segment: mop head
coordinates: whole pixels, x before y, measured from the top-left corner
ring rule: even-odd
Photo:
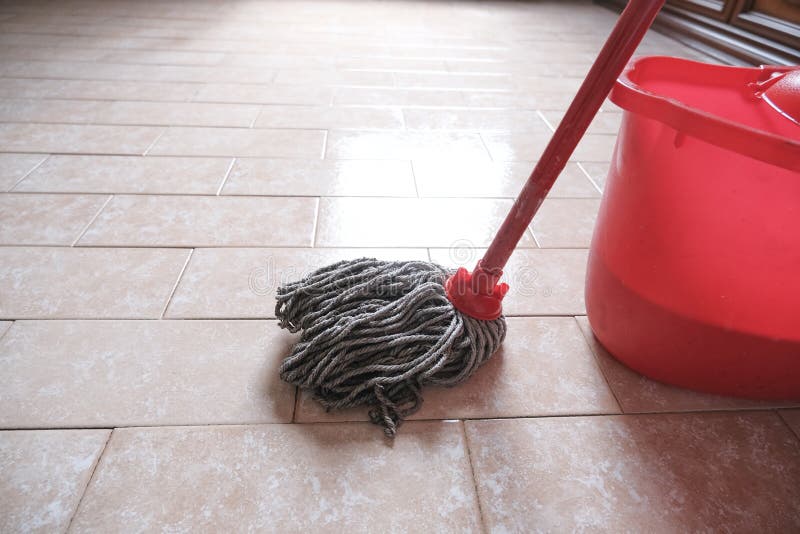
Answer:
[[[363,405],[371,406],[370,419],[383,427],[387,436],[394,437],[399,424],[422,406],[421,390],[425,385],[453,386],[466,380],[498,349],[506,333],[505,317],[489,321],[478,320],[459,312],[446,297],[444,283],[452,272],[438,265],[419,261],[385,261],[364,258],[340,262],[318,270],[301,280],[279,287],[277,294],[276,315],[282,327],[302,335],[280,367],[280,378],[307,391],[328,410]]]

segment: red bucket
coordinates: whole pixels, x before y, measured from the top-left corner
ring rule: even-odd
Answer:
[[[625,110],[591,246],[586,287],[587,312],[594,333],[611,354],[633,369],[656,380],[706,392],[764,399],[800,399],[800,125],[796,122],[800,71],[775,67],[749,68],[720,66],[667,57],[644,57],[632,62],[616,83],[610,99]]]

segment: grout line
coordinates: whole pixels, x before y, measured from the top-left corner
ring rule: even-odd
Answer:
[[[463,419],[459,421],[461,428],[466,450],[468,463],[473,484],[473,488],[475,493],[475,497],[481,524],[481,531],[486,534],[489,530],[484,513],[479,490],[477,477],[475,469],[469,440],[466,428],[465,422]]]
[[[265,105],[261,104],[263,105],[260,105],[258,111],[250,123],[248,127],[249,129],[253,129],[258,120],[261,116],[263,112]]]
[[[318,233],[319,219],[321,204],[321,200],[319,197],[316,199],[316,203],[314,213],[314,219],[312,227],[311,248],[317,248],[317,237]]]
[[[602,194],[603,190],[590,174],[583,166],[581,162],[576,162],[577,165],[581,170],[590,182],[595,188],[598,192]]]
[[[168,125],[167,127],[163,127],[162,130],[150,144],[141,155],[142,157],[146,156],[149,152],[161,138],[167,131],[170,127]]]
[[[178,287],[183,275],[185,272],[195,249],[191,249],[185,261],[181,270],[178,275],[175,283],[167,299],[164,307],[160,315],[159,319],[164,319],[164,316]]]
[[[536,248],[541,249],[545,248],[543,247],[542,247],[538,239],[537,238],[535,233],[532,228],[533,222],[531,220],[531,224],[526,227],[526,229],[530,234],[531,235],[533,240],[536,245]]]
[[[410,168],[411,166],[412,179],[414,186],[416,198],[421,198],[419,191],[419,189],[415,170],[413,160],[409,160]]]
[[[488,147],[484,138],[483,132],[482,131],[478,131],[476,132],[491,162],[495,162],[491,152]]]
[[[800,433],[796,432],[789,423],[783,415],[781,411],[787,410],[793,408],[775,408],[774,411],[775,413],[781,421],[791,434],[793,434],[800,445]]]
[[[75,247],[78,242],[84,235],[99,216],[114,196],[113,193],[107,197],[105,201],[102,205],[83,229],[69,247]]]
[[[474,421],[504,421],[581,418],[620,418],[683,416],[714,415],[726,415],[730,416],[735,414],[750,415],[756,413],[772,413],[776,410],[797,409],[793,407],[762,407],[746,408],[742,407],[713,409],[676,411],[661,411],[618,413],[575,413],[508,416],[465,417],[457,420],[465,422]],[[371,424],[369,420],[364,419],[354,420],[336,421],[278,422],[261,421],[255,422],[219,422],[172,424],[127,424],[115,425],[114,429],[139,428],[182,428],[224,426],[288,425],[328,425],[356,423]],[[87,426],[46,426],[4,427],[0,428],[3,431],[38,430],[74,430],[109,429],[108,425]],[[406,423],[423,422],[454,421],[452,417],[432,418],[407,419]]]
[[[293,407],[291,419],[291,423],[296,423],[296,417],[300,396],[300,388],[297,386],[294,387],[295,394],[293,403]]]
[[[536,113],[551,131],[552,132],[550,133],[555,132],[555,128],[546,118],[543,114],[541,110],[537,109],[536,108]]]
[[[51,155],[49,154],[44,156],[42,160],[40,161],[29,170],[8,189],[7,192],[12,192],[15,187],[16,187],[23,181],[27,178],[36,170],[40,167],[47,161],[50,159]]]
[[[97,470],[110,441],[115,429],[112,428],[109,432],[108,436],[105,441],[92,467],[91,473],[89,478],[81,493],[81,495],[64,532],[69,532],[74,519],[77,515],[83,502],[85,496],[95,476]]]
[[[572,316],[575,324],[579,330],[594,359],[595,363],[601,374],[609,390],[617,405],[620,414],[625,414],[623,407],[603,367],[600,362],[600,358],[595,350],[595,343],[600,343],[588,338],[593,333],[585,333],[577,319],[578,316]]]
[[[324,132],[323,141],[322,146],[321,159],[324,160],[326,159],[328,144],[328,140],[330,132],[327,128]]]
[[[0,334],[0,342],[7,335],[9,331],[13,328],[16,321],[14,320],[10,320],[11,324],[1,333]]]
[[[216,192],[216,196],[220,196],[221,192],[229,177],[233,168],[237,158],[233,157],[230,162],[221,182]]]

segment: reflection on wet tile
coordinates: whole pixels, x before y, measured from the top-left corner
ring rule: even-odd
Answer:
[[[530,110],[490,110],[461,108],[459,109],[403,109],[403,115],[407,128],[413,130],[458,130],[487,131],[491,130],[532,132],[545,133],[549,131],[548,127],[536,111]]]
[[[568,199],[548,198],[543,203],[533,220],[531,228],[539,246],[543,248],[589,248],[600,202],[599,199]]]
[[[389,246],[400,247],[444,247],[465,242],[477,246],[488,246],[511,206],[511,202],[507,200],[475,199],[406,199],[322,198],[320,206],[316,240],[316,246],[379,247]],[[521,247],[535,247],[531,234],[525,234],[520,243]]]
[[[482,136],[494,161],[517,160],[527,160],[538,157],[543,151],[550,139],[550,134],[539,134],[531,135],[520,133],[515,134],[484,132]],[[592,162],[610,162],[616,139],[616,135],[596,134],[589,133],[584,135],[569,161]]]
[[[535,165],[535,162],[500,162],[466,161],[458,159],[435,159],[431,160],[416,160],[412,162],[420,197],[482,197],[486,198],[499,197],[516,198]],[[548,194],[548,198],[594,198],[601,195],[577,165],[570,162],[561,174]]]
[[[609,173],[610,165],[609,163],[593,162],[580,162],[580,165],[594,182],[603,190],[606,182],[606,179]]]
[[[489,156],[478,134],[474,133],[432,132],[409,131],[403,132],[372,132],[330,131],[325,158],[338,159],[419,159],[448,157],[468,160],[477,159],[488,161]]]
[[[377,160],[326,160],[264,159],[246,158],[236,160],[222,191],[222,195],[274,195],[313,196],[370,196],[411,197],[416,196],[414,177],[409,161]]]

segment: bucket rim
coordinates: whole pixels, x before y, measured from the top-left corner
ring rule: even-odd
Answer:
[[[745,67],[711,64],[677,57],[652,55],[637,57],[630,61],[615,83],[610,95],[611,101],[623,109],[661,122],[680,132],[718,146],[782,168],[800,172],[800,141],[735,121],[694,107],[676,98],[661,95],[643,88],[634,81],[631,75],[644,64],[653,62],[670,63],[686,68],[699,67],[707,71],[747,72],[755,76],[754,80],[767,78],[774,73],[800,69],[800,66],[773,66]]]

